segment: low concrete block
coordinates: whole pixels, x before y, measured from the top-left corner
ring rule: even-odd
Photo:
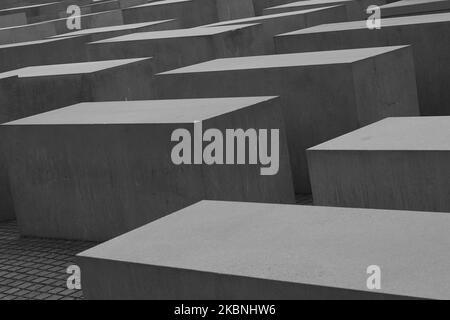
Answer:
[[[2,15],[0,17],[0,28],[4,28],[16,26],[26,25],[27,21],[25,13],[14,13],[16,14]]]
[[[397,16],[418,15],[432,13],[450,12],[450,0],[402,0],[396,2],[384,5],[380,7],[382,17],[393,17]]]
[[[312,148],[308,150],[308,154],[312,187],[315,205],[340,206],[450,212],[450,199],[449,195],[450,185],[450,117],[435,117],[407,118],[389,118]]]
[[[287,128],[289,148],[296,192],[301,193],[310,193],[306,155],[306,149],[315,145],[391,115],[405,116],[419,114],[411,49],[407,47],[386,47],[378,48],[277,55],[273,55],[220,59],[155,75],[154,92],[158,98],[181,98],[243,96],[268,94],[280,96]]]
[[[219,26],[226,26],[244,24],[261,23],[263,28],[263,33],[267,54],[271,54],[275,53],[273,37],[276,35],[313,26],[331,22],[347,21],[347,14],[344,6],[335,6],[331,7],[328,7],[313,9],[289,12],[277,14],[269,15],[219,22],[214,24],[207,25],[204,27]]]
[[[124,9],[123,12],[125,23],[135,23],[156,20],[175,19],[179,20],[182,27],[186,28],[198,26],[226,20],[236,19],[254,16],[254,9],[252,0],[166,0],[152,2],[142,5]]]
[[[244,98],[89,103],[76,105],[16,121],[0,126],[4,144],[4,154],[8,155],[7,166],[19,227],[22,235],[69,239],[104,241],[166,215],[203,199],[295,203],[285,140],[285,131],[278,101],[272,97],[250,97]],[[175,129],[186,129],[191,135],[190,147],[196,148],[194,124],[200,124],[204,130],[214,128],[223,132],[227,129],[280,129],[279,148],[280,158],[278,174],[269,176],[260,174],[261,164],[224,165],[188,164],[177,165],[171,160],[172,148],[179,143],[170,141]]]
[[[411,298],[450,299],[450,277],[448,272],[450,236],[450,215],[420,212],[379,210],[209,201],[203,201],[79,254],[76,261],[81,268],[83,294],[88,299],[136,299],[225,300],[234,299],[250,300],[271,299],[388,299]],[[378,267],[381,274],[381,290],[373,290],[367,288],[370,266]]]
[[[196,28],[137,33],[96,42],[88,44],[88,53],[91,60],[115,59],[145,57],[153,56],[159,71],[163,71],[200,62],[217,58],[258,54],[264,54],[264,40],[261,36],[262,28],[261,24],[251,24],[249,25],[237,25],[203,28]]]
[[[344,5],[346,10],[348,19],[353,20],[365,19],[370,16],[366,13],[367,8],[372,5],[378,5],[378,6],[386,4],[386,0],[307,0],[303,0],[278,6],[268,8],[263,11],[263,14],[272,14],[293,11],[301,10],[324,7],[336,5]]]
[[[276,51],[280,53],[331,50],[377,46],[411,44],[413,49],[421,114],[429,116],[450,115],[450,108],[448,104],[450,100],[450,63],[449,59],[450,45],[450,13],[382,19],[382,27],[378,30],[369,30],[366,25],[366,21],[348,22],[317,26],[275,37]]]

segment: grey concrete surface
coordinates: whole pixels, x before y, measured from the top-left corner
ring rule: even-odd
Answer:
[[[13,26],[18,26],[27,24],[27,21],[25,13],[13,13],[15,14],[4,15],[0,15],[0,28],[12,27]]]
[[[253,0],[255,15],[258,16],[262,15],[264,9],[274,6],[280,5],[292,2],[296,2],[299,0]]]
[[[0,45],[3,44],[22,42],[28,41],[39,40],[48,37],[56,35],[55,25],[47,23],[37,23],[35,24],[31,24],[0,29]]]
[[[419,117],[389,118],[309,149],[308,154],[310,172],[314,202],[317,205],[427,211],[450,212],[450,161],[450,117]]]
[[[303,0],[301,1],[288,3],[283,5],[268,8],[263,11],[264,14],[272,14],[293,11],[337,5],[344,5],[347,12],[348,20],[356,20],[365,19],[370,16],[366,13],[366,9],[371,5],[378,5],[378,6],[386,4],[386,0]]]
[[[0,126],[3,152],[8,156],[8,172],[21,235],[54,238],[105,241],[203,199],[290,203],[295,203],[288,156],[285,141],[285,131],[278,99],[271,97],[249,97],[243,98],[90,103],[72,106],[9,123]],[[184,128],[193,133],[194,121],[202,121],[203,129],[216,128],[223,131],[230,128],[280,129],[280,162],[278,174],[271,176],[260,175],[260,165],[191,165],[187,164],[175,165],[171,159],[171,151],[176,142],[171,142],[171,135],[175,129]]]
[[[177,19],[183,28],[193,27],[226,20],[236,19],[254,16],[254,9],[252,0],[166,0],[164,1],[157,1],[129,8],[123,9],[124,19],[125,23],[132,23],[149,21],[154,20]]]
[[[382,19],[382,27],[378,30],[369,30],[366,25],[366,21],[349,22],[321,25],[275,37],[276,52],[283,53],[328,50],[334,50],[348,48],[356,48],[378,46],[411,44],[413,49],[420,106],[422,115],[431,116],[450,115],[450,109],[448,105],[450,98],[450,56],[450,38],[448,34],[450,30],[450,12],[441,14],[425,15]]]
[[[404,116],[410,115],[414,116],[419,114],[415,85],[414,68],[410,49],[406,47],[376,48],[278,55],[273,55],[219,59],[159,74],[155,78],[153,91],[157,98],[183,98],[240,96],[269,94],[280,95],[287,128],[289,149],[296,193],[309,193],[310,189],[305,149],[391,115]],[[400,79],[397,74],[403,74]]]
[[[437,213],[265,204],[230,202],[203,201],[194,205],[78,254],[77,259],[83,273],[82,282],[84,295],[89,299],[286,299],[392,299],[409,297],[439,299],[450,299],[449,257],[447,253],[450,242],[450,218],[448,214]],[[367,267],[377,265],[381,270],[381,290],[367,289]]]
[[[263,28],[263,35],[266,48],[265,53],[270,54],[275,53],[274,42],[273,37],[276,35],[314,26],[326,23],[332,22],[347,21],[347,15],[344,6],[331,6],[333,7],[328,7],[289,12],[277,14],[260,16],[248,18],[225,21],[203,26],[201,27],[224,26],[244,24],[261,23]]]
[[[450,10],[450,0],[402,0],[397,2],[392,3],[381,6],[381,13],[382,17],[389,17],[411,15],[416,15],[432,13],[449,12]]]
[[[265,50],[262,34],[262,25],[258,24],[221,26],[206,28],[195,28],[148,32],[142,32],[94,42],[88,45],[88,54],[91,60],[118,59],[144,57],[152,56],[155,60],[159,71],[164,71],[205,61],[218,58],[258,54],[263,54]]]

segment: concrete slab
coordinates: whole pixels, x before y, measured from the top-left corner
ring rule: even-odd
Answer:
[[[426,15],[383,19],[381,30],[368,30],[365,21],[327,24],[289,33],[275,37],[276,49],[278,53],[330,50],[349,48],[408,44],[412,45],[417,76],[417,84],[421,111],[422,115],[450,115],[450,109],[448,105],[450,98],[450,60],[448,52],[450,52],[450,37],[446,36],[450,33],[450,13]]]
[[[30,24],[21,26],[17,26],[5,28],[0,29],[0,45],[3,44],[23,42],[28,41],[39,40],[48,37],[56,35],[56,31],[54,25],[46,23],[38,23],[34,24]]]
[[[356,20],[365,19],[369,16],[366,12],[366,9],[371,5],[376,5],[380,6],[386,4],[386,0],[307,0],[303,0],[278,6],[268,8],[263,11],[263,14],[272,14],[293,11],[324,7],[336,5],[344,5],[347,12],[348,20]]]
[[[123,25],[123,19],[121,10],[112,10],[98,13],[94,13],[82,14],[80,17],[81,30],[93,28],[98,28],[112,26],[116,26]],[[56,32],[58,35],[75,31],[77,30],[70,30],[67,26],[67,14],[63,14],[60,19],[53,20],[45,22],[47,23],[55,25]]]
[[[410,48],[406,47],[385,47],[377,48],[262,56],[219,59],[155,75],[154,92],[158,98],[181,98],[261,95],[265,94],[280,95],[288,133],[288,141],[296,193],[310,193],[305,149],[393,114],[400,116],[419,115],[413,64]],[[402,77],[397,77],[400,72]]]
[[[18,7],[11,8],[0,10],[0,16],[13,14],[20,13],[25,13],[28,23],[33,23],[40,22],[47,19],[51,19],[56,17],[58,12],[64,8],[63,4],[59,2],[49,2],[47,3],[30,5],[26,5]]]
[[[389,118],[312,148],[308,150],[308,154],[314,201],[316,205],[361,207],[450,212],[450,166],[450,117],[400,118]]]
[[[5,124],[0,129],[4,144],[4,154],[8,156],[7,165],[16,212],[21,234],[42,237],[104,241],[166,215],[203,199],[210,199],[286,203],[295,203],[285,140],[285,132],[278,99],[271,97],[247,97],[240,98],[88,103],[76,105]],[[200,121],[203,129],[215,128],[223,132],[227,129],[280,129],[280,162],[278,174],[270,176],[260,175],[261,164],[226,165],[208,165],[174,164],[171,158],[172,148],[179,143],[170,141],[174,130],[183,128],[194,134],[194,124]]]
[[[380,210],[208,201],[203,201],[81,253],[76,257],[82,271],[83,294],[89,299],[121,299],[218,300],[241,299],[245,300],[312,299],[381,299],[415,298],[448,299],[450,295],[448,268],[450,259],[447,253],[450,242],[450,216],[446,214]],[[373,264],[381,268],[381,290],[367,289],[367,268]]]
[[[16,14],[2,15],[0,17],[0,28],[5,28],[15,26],[27,25],[27,21],[25,13],[14,13]]]
[[[261,23],[263,27],[263,33],[267,54],[271,54],[275,53],[273,37],[276,35],[330,22],[347,21],[346,11],[344,6],[335,6],[331,7],[328,7],[290,12],[240,19],[226,21],[204,26],[204,27],[219,26],[224,26],[244,24]]]
[[[390,17],[412,15],[418,15],[431,13],[435,13],[450,12],[450,0],[402,0],[397,2],[392,3],[381,6],[381,13],[382,17]]]
[[[262,25],[258,24],[248,24],[246,25],[236,25],[205,28],[196,28],[149,32],[142,32],[95,42],[88,44],[88,52],[90,59],[95,60],[130,58],[149,56],[154,56],[159,72],[216,58],[258,54],[263,54],[265,50],[263,37],[261,37]]]
[[[259,16],[263,14],[263,10],[270,7],[289,3],[293,2],[297,2],[299,0],[253,0],[254,10],[255,12],[255,16]]]
[[[167,0],[163,1],[157,1],[142,5],[129,8],[123,10],[124,19],[125,23],[133,23],[150,21],[155,20],[176,19],[180,21],[181,27],[186,28],[193,27],[221,21],[236,19],[254,16],[254,9],[252,0]]]

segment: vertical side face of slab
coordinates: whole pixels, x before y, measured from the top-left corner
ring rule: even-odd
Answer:
[[[55,29],[53,25],[48,23],[41,23],[37,24],[33,24],[11,28],[0,29],[0,44],[16,43],[21,42],[37,40],[56,35]]]
[[[216,0],[216,6],[218,14],[218,21],[224,21],[243,18],[251,17],[255,16],[255,12],[252,0]]]
[[[0,28],[4,28],[16,26],[26,25],[27,23],[26,15],[23,13],[15,13],[17,14],[5,15],[0,16]]]

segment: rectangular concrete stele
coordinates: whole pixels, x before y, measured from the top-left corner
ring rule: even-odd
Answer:
[[[161,21],[156,21],[144,23],[129,24],[87,29],[83,29],[51,37],[54,38],[79,37],[85,38],[85,43],[90,42],[97,41],[113,37],[116,37],[132,33],[145,32],[152,31],[167,30],[176,28],[178,24],[176,20],[165,20]]]
[[[18,13],[23,13],[26,15],[28,23],[33,23],[37,22],[42,21],[43,18],[49,18],[56,17],[56,15],[63,7],[61,3],[57,2],[50,2],[46,3],[28,5],[11,8],[0,10],[0,16]]]
[[[417,77],[417,84],[421,115],[450,115],[450,109],[448,103],[450,99],[450,57],[450,36],[450,13],[382,19],[382,28],[377,30],[369,30],[366,25],[366,21],[362,21],[326,24],[277,36],[275,38],[276,52],[281,53],[331,50],[392,45],[411,45],[414,53],[415,66]]]
[[[203,201],[78,254],[77,263],[81,266],[83,294],[88,299],[166,299],[170,300],[235,299],[251,300],[268,299],[382,299],[415,298],[450,299],[450,277],[448,271],[450,260],[448,249],[450,245],[450,215],[434,213],[306,206],[207,201]],[[370,274],[367,270],[370,265],[380,267],[381,290],[369,289],[367,285]]]
[[[121,8],[126,8],[135,6],[145,4],[151,1],[147,0],[118,0],[119,3]]]
[[[242,24],[261,23],[263,27],[264,37],[266,49],[266,53],[270,54],[274,54],[274,43],[273,38],[275,35],[326,23],[330,22],[347,21],[346,11],[344,6],[334,6],[332,7],[328,7],[288,12],[277,14],[253,17],[249,18],[239,19],[221,22],[204,26],[204,27],[237,25]]]
[[[80,20],[80,30],[84,30],[93,28],[97,28],[123,25],[123,19],[121,10],[112,10],[103,12],[83,14],[79,16]],[[63,14],[59,19],[48,21],[46,23],[54,25],[56,30],[56,35],[71,33],[69,32],[80,31],[71,27],[73,26],[68,27],[74,20],[68,19],[67,14]]]
[[[34,24],[31,24],[0,29],[0,45],[3,44],[15,43],[29,41],[38,40],[56,35],[55,26],[51,24],[47,23],[38,23]]]
[[[261,95],[267,94],[280,95],[288,133],[288,141],[296,193],[310,193],[305,149],[391,115],[403,116],[410,115],[418,115],[418,111],[413,62],[409,47],[386,47],[377,48],[262,56],[220,59],[159,74],[155,76],[153,91],[158,98],[180,98]],[[397,76],[402,72],[402,78]]]
[[[259,16],[263,14],[263,10],[270,7],[289,3],[293,2],[297,2],[299,0],[253,0],[254,10],[255,12],[255,16]]]
[[[203,199],[293,203],[294,196],[285,140],[285,132],[278,99],[271,97],[247,97],[238,98],[86,103],[68,107],[12,122],[0,126],[5,152],[8,156],[7,164],[18,223],[22,234],[42,237],[104,241]],[[171,160],[172,148],[179,143],[170,141],[175,129],[186,129],[194,138],[194,123],[200,121],[204,131],[213,127],[225,133],[225,129],[280,129],[280,162],[278,175],[260,175],[261,164],[224,165],[176,164]]]
[[[209,60],[216,58],[238,56],[264,53],[264,40],[262,36],[262,24],[248,24],[246,25],[236,25],[205,28],[195,28],[148,32],[142,32],[90,43],[88,47],[88,53],[91,60],[134,58],[146,56],[153,56],[157,62],[156,64],[160,71],[167,70]]]
[[[163,1],[157,1],[142,5],[124,9],[123,10],[124,19],[125,23],[132,23],[149,21],[153,20],[178,19],[183,28],[194,27],[221,21],[236,19],[254,16],[254,10],[252,0],[167,0]]]
[[[4,15],[0,16],[0,28],[4,28],[8,27],[26,25],[27,23],[26,15],[23,13],[14,13],[16,14]]]
[[[301,0],[303,1],[294,2],[283,5],[268,8],[264,10],[264,14],[272,14],[293,11],[337,5],[344,5],[346,9],[348,18],[350,20],[354,20],[365,19],[370,16],[366,12],[367,8],[372,5],[378,5],[378,6],[386,4],[386,0]]]
[[[308,150],[308,154],[314,201],[317,205],[361,207],[450,212],[450,116],[441,117],[405,118],[389,118],[312,148]]]
[[[138,59],[130,59],[51,65],[28,67],[3,73],[0,74],[0,122],[12,121],[24,117],[85,101],[97,101],[128,100],[135,96],[139,96],[150,89],[150,81],[154,67],[152,58],[142,58]]]
[[[404,16],[407,15],[417,15],[431,13],[447,12],[450,11],[450,0],[403,0],[400,1],[384,5],[380,7],[382,17]]]

